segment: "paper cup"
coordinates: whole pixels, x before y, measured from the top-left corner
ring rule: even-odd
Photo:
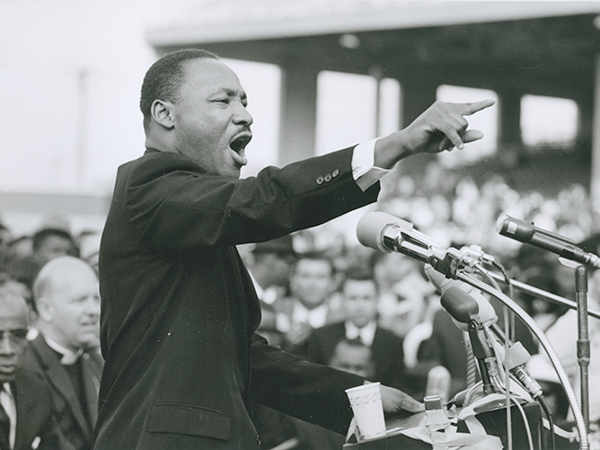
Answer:
[[[346,390],[356,421],[361,436],[361,440],[372,439],[386,434],[386,428],[381,397],[380,382],[366,384]]]

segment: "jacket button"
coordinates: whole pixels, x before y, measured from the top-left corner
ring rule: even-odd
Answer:
[[[320,176],[316,179],[316,183],[319,185],[323,184],[324,180],[325,179],[321,176]]]
[[[332,177],[332,175],[330,174],[326,174],[324,177],[325,182],[327,182],[331,181]]]
[[[335,169],[332,173],[333,174],[331,174],[333,178],[337,177],[338,176],[340,172],[339,169]]]

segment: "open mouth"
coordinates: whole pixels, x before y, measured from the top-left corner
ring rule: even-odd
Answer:
[[[242,132],[235,137],[230,143],[230,148],[235,152],[239,154],[243,153],[246,147],[252,138],[252,134],[248,132]]]

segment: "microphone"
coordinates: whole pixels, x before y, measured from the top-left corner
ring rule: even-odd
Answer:
[[[514,218],[502,213],[497,220],[497,230],[501,235],[512,238],[520,242],[530,244],[549,251],[569,260],[584,264],[589,264],[596,268],[600,268],[600,258],[596,255],[587,252],[576,246],[575,242],[567,238],[551,232],[535,227],[532,222],[528,222]]]
[[[478,290],[463,282],[447,278],[442,274],[434,270],[430,265],[425,264],[425,274],[441,295],[441,304],[451,315],[456,326],[464,331],[469,331],[469,321],[474,320],[484,324],[490,324],[494,333],[502,339],[506,339],[501,330],[496,326],[497,316],[491,304]],[[535,400],[544,393],[539,383],[526,371],[525,364],[530,357],[529,353],[519,341],[509,346],[508,357],[508,369]],[[477,333],[473,329],[470,336],[473,346],[473,351],[478,360],[484,359],[491,356],[488,344],[483,345]],[[496,347],[504,361],[504,348],[501,344]],[[474,331],[476,336],[471,337]]]
[[[458,280],[447,278],[442,274],[433,269],[432,265],[426,264],[424,269],[427,277],[441,295],[441,304],[451,315],[457,327],[467,332],[469,320],[474,319],[482,323],[488,324],[496,322],[497,318],[496,312],[491,304],[481,293],[481,292],[468,284]]]
[[[397,252],[402,253],[417,259],[423,262],[428,262],[432,257],[436,257],[442,260],[446,254],[446,250],[426,235],[414,229],[413,224],[391,215],[381,212],[368,212],[362,216],[357,225],[357,238],[362,245],[379,251],[388,252]]]
[[[530,394],[535,399],[543,395],[543,391],[541,385],[526,371],[525,364],[530,358],[530,354],[520,342],[517,342],[508,348],[508,368],[509,370],[521,384],[521,385],[527,389]],[[500,352],[501,352],[505,349],[499,348]]]
[[[468,332],[471,348],[479,366],[484,396],[495,391],[491,379],[498,374],[498,368],[493,347],[488,341],[486,327],[492,322],[496,320],[496,316],[492,306],[482,295],[475,290],[468,290],[464,287],[471,287],[457,280],[450,280],[441,283],[441,304],[451,315],[456,325],[461,329]],[[481,314],[478,299],[483,307]],[[486,315],[487,320],[483,320],[482,315]],[[488,315],[491,309],[492,314]],[[489,311],[485,306],[489,306]]]

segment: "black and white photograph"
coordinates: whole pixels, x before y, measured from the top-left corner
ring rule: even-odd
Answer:
[[[600,450],[600,336],[600,1],[353,0],[0,0],[0,315],[0,450],[422,450]]]

